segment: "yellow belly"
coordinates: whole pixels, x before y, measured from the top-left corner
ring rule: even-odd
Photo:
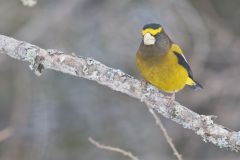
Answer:
[[[187,72],[182,66],[178,64],[178,61],[174,54],[171,55],[171,54],[164,57],[157,59],[157,57],[155,57],[148,59],[144,59],[139,55],[137,55],[136,59],[136,63],[141,75],[142,75],[144,79],[153,85],[162,90],[169,93],[176,92],[184,88],[185,85],[188,77],[188,73]]]

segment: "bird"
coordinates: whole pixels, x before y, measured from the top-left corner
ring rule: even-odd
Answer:
[[[201,84],[196,81],[193,77],[193,74],[189,64],[184,55],[179,45],[171,40],[160,24],[156,23],[151,23],[143,26],[141,33],[142,33],[142,39],[139,47],[136,54],[136,65],[141,75],[145,81],[151,84],[159,89],[164,92],[172,94],[169,98],[168,105],[171,105],[175,100],[175,93],[183,89],[186,85],[195,90],[198,90],[203,88]]]

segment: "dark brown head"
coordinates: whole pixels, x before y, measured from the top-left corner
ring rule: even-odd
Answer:
[[[143,27],[142,32],[142,42],[140,48],[143,52],[149,52],[146,54],[158,54],[162,55],[166,54],[169,49],[170,49],[171,41],[170,39],[164,31],[161,25],[160,24],[152,23],[151,24],[147,24]]]

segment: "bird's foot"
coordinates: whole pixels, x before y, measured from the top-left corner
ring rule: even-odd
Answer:
[[[144,86],[141,88],[146,89],[148,85],[148,82],[143,79],[140,80],[141,86]]]

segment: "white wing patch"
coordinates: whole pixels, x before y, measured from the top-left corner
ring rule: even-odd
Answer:
[[[184,55],[182,53],[181,55],[187,63],[188,63],[188,62]]]

